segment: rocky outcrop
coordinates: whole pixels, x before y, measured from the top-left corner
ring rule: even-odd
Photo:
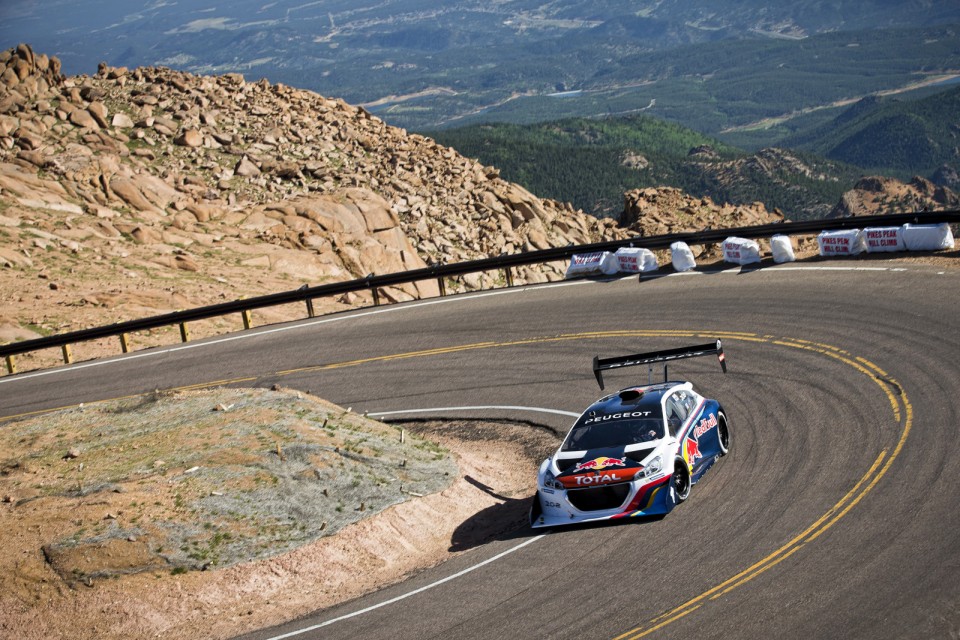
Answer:
[[[624,209],[618,223],[634,235],[647,236],[697,231],[709,228],[730,228],[784,222],[784,216],[777,211],[769,212],[763,204],[758,202],[747,205],[716,204],[709,198],[693,197],[675,188],[660,187],[633,190],[624,194]]]
[[[779,211],[769,212],[763,204],[758,202],[746,205],[717,204],[708,197],[701,198],[691,196],[675,188],[660,187],[633,190],[624,194],[624,209],[619,219],[619,224],[633,235],[652,236],[685,232],[692,232],[713,228],[731,228],[784,222],[784,217]],[[719,253],[719,247],[698,245],[691,247],[696,258],[716,257]],[[659,258],[661,262],[670,260],[669,254],[665,251]]]
[[[830,213],[829,218],[898,213],[956,209],[960,204],[960,196],[947,187],[938,185],[921,177],[915,177],[908,184],[891,177],[877,176],[868,176],[859,180],[852,189],[844,194],[838,204]]]
[[[96,216],[71,220],[72,225],[96,222],[96,218],[117,219],[121,236],[157,252],[144,258],[157,264],[182,266],[187,260],[171,260],[172,247],[187,251],[211,239],[236,252],[247,253],[246,245],[257,244],[265,257],[239,261],[313,283],[421,267],[429,263],[451,262],[623,236],[613,223],[599,221],[564,204],[541,199],[499,177],[499,173],[426,138],[387,125],[364,110],[308,92],[264,81],[248,82],[241,76],[200,77],[163,68],[124,69],[101,65],[93,77],[62,78],[57,60],[35,55],[25,44],[5,53],[0,118],[0,174],[7,184],[2,197],[18,205]],[[518,281],[559,278],[559,269],[547,266],[516,273]],[[429,295],[437,286],[424,283],[397,293],[398,297]],[[202,273],[211,269],[201,254],[189,262]],[[490,276],[481,276],[474,285],[488,286]]]

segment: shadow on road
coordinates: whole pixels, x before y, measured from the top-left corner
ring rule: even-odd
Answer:
[[[451,544],[448,550],[452,552],[465,551],[495,541],[505,541],[525,538],[534,535],[528,520],[531,497],[511,498],[497,494],[493,489],[467,475],[464,480],[503,502],[484,509],[462,523],[454,532],[451,538]]]

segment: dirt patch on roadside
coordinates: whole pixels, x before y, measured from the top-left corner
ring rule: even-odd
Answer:
[[[296,391],[219,389],[147,396],[86,406],[4,425],[0,432],[0,488],[4,524],[0,534],[6,552],[0,559],[0,631],[22,638],[227,637],[280,622],[362,595],[524,525],[539,455],[556,446],[557,435],[525,425],[460,421],[383,425]]]

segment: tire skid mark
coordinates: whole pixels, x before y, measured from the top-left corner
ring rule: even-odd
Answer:
[[[842,498],[804,531],[775,551],[744,570],[697,596],[649,621],[618,636],[612,640],[636,640],[647,636],[703,607],[707,602],[717,600],[782,562],[818,538],[852,510],[872,490],[888,471],[902,450],[911,431],[913,420],[913,409],[906,392],[899,382],[878,366],[865,358],[852,356],[849,352],[834,346],[797,339],[777,339],[772,336],[765,336],[762,340],[776,345],[810,351],[836,359],[852,367],[875,382],[889,399],[896,424],[901,428],[899,439],[891,452],[884,448],[868,470]]]

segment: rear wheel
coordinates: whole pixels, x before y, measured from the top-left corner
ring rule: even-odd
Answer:
[[[671,488],[675,498],[676,503],[678,504],[686,500],[689,496],[691,488],[691,480],[689,470],[685,462],[681,460],[677,460],[675,464],[675,469],[671,479]]]
[[[722,456],[728,453],[730,445],[730,434],[726,418],[723,413],[718,413],[718,434],[720,455]]]

